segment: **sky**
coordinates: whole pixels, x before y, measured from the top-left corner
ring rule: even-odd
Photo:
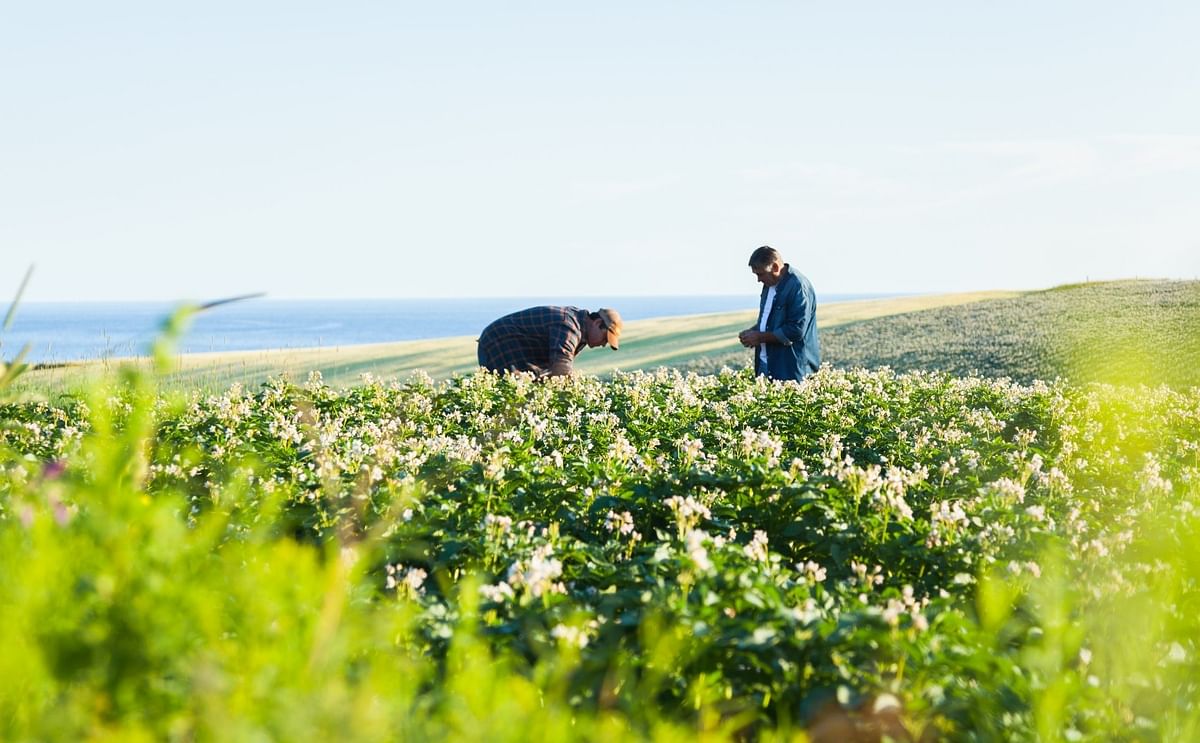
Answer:
[[[4,3],[0,16],[0,299],[14,295],[28,265],[36,265],[26,300],[200,300],[258,291],[276,298],[372,298],[754,294],[758,289],[746,263],[755,246],[772,244],[823,293],[912,293],[1041,288],[1076,281],[1141,277],[1200,278],[1200,2],[1053,2],[522,2],[58,2]]]

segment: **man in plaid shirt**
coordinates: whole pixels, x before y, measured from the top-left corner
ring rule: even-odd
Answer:
[[[607,344],[616,351],[623,322],[615,309],[602,308],[595,312],[568,306],[537,306],[500,317],[485,328],[478,341],[478,360],[480,365],[492,371],[530,371],[540,377],[567,375],[572,372],[574,359],[584,347],[599,347]]]

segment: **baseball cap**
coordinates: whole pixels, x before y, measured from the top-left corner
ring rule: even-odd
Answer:
[[[616,310],[608,308],[601,308],[597,312],[607,329],[607,341],[609,346],[614,350],[618,350],[618,341],[623,327],[623,323],[619,313]]]

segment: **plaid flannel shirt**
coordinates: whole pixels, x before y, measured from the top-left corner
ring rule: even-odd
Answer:
[[[585,347],[586,322],[590,312],[576,307],[541,306],[525,309],[499,318],[485,328],[478,340],[478,360],[480,365],[492,371],[530,371],[540,375],[565,375],[571,373],[575,356]]]

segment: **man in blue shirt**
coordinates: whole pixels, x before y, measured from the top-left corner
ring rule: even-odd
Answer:
[[[820,361],[815,313],[816,303],[813,287],[807,278],[783,261],[779,252],[768,246],[762,246],[752,253],[748,264],[763,287],[760,299],[759,324],[741,332],[738,339],[743,345],[754,350],[754,373],[776,380],[800,380],[819,369]]]

